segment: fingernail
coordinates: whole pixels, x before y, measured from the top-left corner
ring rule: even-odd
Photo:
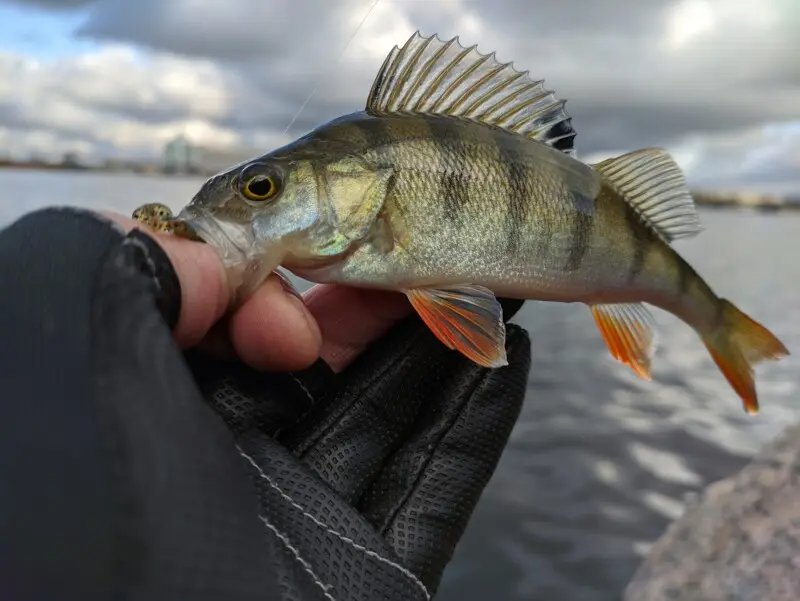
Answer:
[[[300,292],[296,288],[286,275],[279,271],[272,272],[277,276],[282,287],[284,291],[298,299],[304,304],[304,300]]]

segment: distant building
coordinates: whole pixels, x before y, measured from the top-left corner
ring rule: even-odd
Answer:
[[[171,174],[191,174],[214,175],[238,163],[259,155],[263,151],[238,148],[230,149],[206,147],[191,144],[185,136],[179,136],[168,143],[165,148],[163,172]]]
[[[165,173],[173,173],[177,174],[184,173],[188,173],[191,169],[191,146],[188,140],[183,136],[179,136],[168,143],[165,148],[164,159],[164,169]]]
[[[61,161],[56,163],[60,168],[65,169],[70,169],[79,170],[86,169],[86,167],[82,162],[77,152],[71,151],[63,153]]]

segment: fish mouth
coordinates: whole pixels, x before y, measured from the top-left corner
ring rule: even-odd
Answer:
[[[254,241],[254,236],[248,232],[248,228],[238,224],[217,220],[209,212],[185,209],[178,214],[176,221],[183,224],[191,233],[194,237],[211,246],[216,250],[226,268],[236,268],[246,264]]]
[[[280,266],[282,256],[280,246],[271,248],[258,241],[250,223],[235,222],[217,218],[211,212],[199,207],[188,206],[182,210],[176,218],[192,235],[213,248],[223,265],[226,275],[232,305],[238,305],[251,296],[269,275]]]

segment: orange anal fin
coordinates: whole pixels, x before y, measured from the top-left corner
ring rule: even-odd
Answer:
[[[505,327],[501,306],[491,291],[481,286],[464,285],[456,287],[440,288],[419,288],[408,290],[406,294],[414,308],[429,328],[444,345],[460,352],[474,362],[485,367],[495,368],[508,365],[505,347]]]
[[[604,304],[592,305],[591,309],[599,329],[613,357],[632,368],[634,372],[642,378],[647,380],[651,379],[650,368],[652,356],[656,346],[655,322],[649,310],[641,303],[624,304]]]

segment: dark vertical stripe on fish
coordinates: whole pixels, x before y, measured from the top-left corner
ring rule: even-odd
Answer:
[[[430,137],[434,150],[434,156],[428,159],[437,162],[432,165],[425,165],[426,170],[439,174],[439,195],[437,200],[442,203],[444,218],[453,223],[460,223],[465,207],[469,201],[471,164],[464,150],[458,142],[458,137],[455,131],[448,122],[431,120],[426,123],[430,129]]]
[[[456,223],[460,222],[464,207],[469,202],[470,186],[469,178],[470,164],[462,149],[453,148],[445,141],[438,144],[440,156],[445,166],[441,171],[441,179],[440,184],[445,218],[450,221]]]
[[[519,252],[521,243],[522,229],[525,223],[525,205],[530,195],[528,188],[528,175],[526,169],[521,164],[515,150],[507,140],[501,140],[495,137],[498,155],[498,160],[505,174],[507,197],[501,200],[507,205],[507,209],[504,222],[504,232],[506,236],[505,252],[510,255]]]
[[[724,304],[720,298],[715,299],[715,322],[716,328],[724,327]]]
[[[385,198],[385,203],[393,203],[395,199],[395,189],[397,185],[397,173],[392,173],[389,178],[386,185]]]
[[[647,232],[644,229],[640,217],[630,205],[626,203],[624,205],[625,214],[625,218],[633,249],[633,258],[628,268],[627,279],[628,284],[635,282],[644,267],[651,239]]]
[[[678,272],[678,290],[680,297],[688,294],[692,281],[694,275],[693,271],[680,264],[677,266]]]
[[[389,136],[388,127],[388,121],[375,118],[373,119],[353,121],[352,124],[360,130],[360,134],[365,139],[368,146],[375,146],[385,144]]]
[[[571,272],[579,270],[588,250],[594,222],[593,200],[578,192],[571,192],[570,194],[573,211],[572,215],[573,221],[572,225],[570,251],[564,269]]]
[[[373,136],[371,135],[367,126],[359,121],[345,123],[341,125],[336,134],[336,139],[344,140],[355,145],[360,149],[372,141]]]

